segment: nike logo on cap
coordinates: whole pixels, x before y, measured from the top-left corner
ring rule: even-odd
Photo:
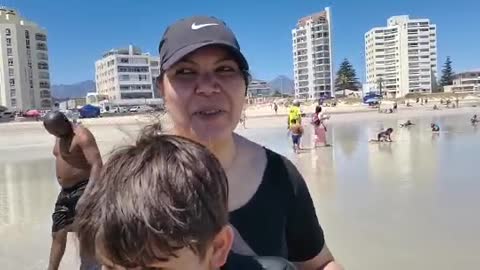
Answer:
[[[191,27],[192,30],[197,30],[205,27],[219,25],[216,23],[211,23],[203,24],[199,24],[193,23]]]

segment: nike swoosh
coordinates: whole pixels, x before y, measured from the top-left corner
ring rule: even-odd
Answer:
[[[193,23],[191,27],[192,30],[197,30],[205,27],[219,25],[215,23],[202,24],[198,24],[198,25],[195,23]]]

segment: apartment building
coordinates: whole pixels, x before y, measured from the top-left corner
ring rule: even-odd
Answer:
[[[12,110],[45,109],[50,109],[52,105],[50,86],[49,61],[46,31],[33,22],[27,20],[21,17],[16,10],[0,7],[0,64],[0,105],[4,106]]]
[[[247,95],[251,97],[265,96],[269,96],[272,94],[272,90],[266,81],[253,79],[249,84],[248,87],[247,91]]]
[[[295,29],[292,30],[293,52],[295,92],[295,97],[299,99],[315,100],[323,96],[335,96],[332,63],[332,36],[331,13],[328,7],[324,11],[301,18],[298,22]]]
[[[124,100],[128,100],[151,99],[156,97],[155,88],[155,79],[160,73],[159,57],[150,56],[148,53],[144,53],[138,48],[131,45],[127,48],[113,49],[103,55],[102,58],[95,63],[96,73],[96,88],[98,94],[108,97],[108,100],[114,102]]]
[[[367,32],[365,36],[366,78],[366,85],[370,88],[366,91],[381,91],[384,96],[395,98],[396,97],[402,97],[409,93],[429,93],[434,92],[436,88],[437,70],[437,46],[436,25],[431,23],[429,19],[411,19],[408,15],[389,17],[386,27],[376,27]]]
[[[480,70],[478,71],[471,71],[459,73],[455,74],[453,80],[453,84],[448,86],[444,86],[444,92],[457,93],[480,93]]]

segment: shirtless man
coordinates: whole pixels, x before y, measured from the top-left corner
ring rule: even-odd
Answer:
[[[102,160],[94,136],[89,130],[82,126],[72,124],[64,114],[58,111],[51,111],[44,118],[44,126],[48,132],[56,137],[56,140],[53,152],[56,162],[56,173],[58,181],[62,189],[57,199],[52,217],[53,222],[52,231],[52,241],[49,265],[49,270],[57,270],[66,248],[67,239],[67,235],[74,220],[76,206],[87,185],[89,180],[95,181],[102,166]],[[93,269],[94,264],[88,265],[82,258],[82,263],[80,269]]]

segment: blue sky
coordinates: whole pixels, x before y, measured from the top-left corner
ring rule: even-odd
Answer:
[[[133,44],[157,56],[157,47],[161,36],[167,25],[179,18],[191,15],[214,15],[226,21],[237,35],[243,50],[250,63],[254,77],[269,80],[278,75],[292,76],[291,30],[299,18],[322,10],[327,6],[331,6],[333,17],[333,49],[335,69],[343,58],[348,58],[356,68],[358,77],[364,81],[364,33],[373,27],[386,25],[387,18],[391,16],[407,14],[413,17],[427,17],[437,24],[439,65],[443,65],[446,55],[452,56],[455,71],[480,69],[480,22],[479,18],[480,0],[464,0],[448,1],[441,5],[439,0],[322,0],[242,0],[238,1],[218,0],[177,1],[159,0],[117,0],[113,1],[97,0],[0,0],[0,3],[16,9],[25,17],[36,22],[48,31],[52,83],[71,83],[94,78],[94,62],[106,51],[112,48]]]

